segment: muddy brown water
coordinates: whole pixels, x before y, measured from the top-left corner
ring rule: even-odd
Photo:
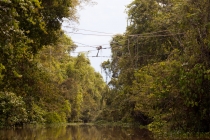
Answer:
[[[150,132],[145,129],[133,128],[126,128],[115,126],[117,127],[105,126],[84,125],[69,125],[67,126],[50,127],[42,128],[28,127],[12,129],[6,129],[0,130],[0,140],[141,140],[152,140],[150,137]]]
[[[42,128],[44,127],[28,127],[12,129],[1,129],[0,132],[0,140],[154,140],[153,136],[152,138],[152,133],[145,129],[127,127],[111,126],[103,126],[87,125],[83,124],[85,125],[73,125],[48,127]]]

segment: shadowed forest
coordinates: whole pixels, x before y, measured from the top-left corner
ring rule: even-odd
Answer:
[[[109,83],[105,83],[100,73],[95,72],[94,68],[91,67],[89,59],[82,53],[75,57],[69,55],[77,47],[61,28],[63,20],[65,18],[73,22],[77,22],[77,7],[84,3],[91,4],[90,0],[0,0],[0,119],[0,128],[17,126],[21,126],[25,124],[45,124],[75,122],[111,122],[134,123],[140,126],[145,126],[154,133],[171,132],[187,132],[198,133],[210,131],[210,0],[134,0],[127,6],[128,24],[125,33],[113,36],[110,42],[112,53],[111,59],[100,64],[109,80]]]

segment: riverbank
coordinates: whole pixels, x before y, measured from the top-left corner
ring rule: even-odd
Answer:
[[[194,133],[190,132],[186,133],[179,131],[168,132],[164,132],[160,130],[158,133],[157,133],[150,131],[151,132],[154,139],[169,140],[173,139],[182,140],[210,140],[210,132],[205,133],[199,132],[201,133]],[[141,124],[137,123],[131,123],[115,122],[99,121],[96,122],[92,124],[94,125],[105,126],[116,127],[114,126],[123,127],[129,127],[134,128],[145,129],[149,131],[149,128],[146,126],[142,126]]]

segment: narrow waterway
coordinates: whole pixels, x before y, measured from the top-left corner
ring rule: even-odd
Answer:
[[[134,128],[129,127],[109,126],[98,126],[94,125],[82,124],[83,125],[73,124],[75,125],[60,126],[42,127],[28,127],[12,129],[0,129],[0,140],[157,140],[155,139],[154,139],[151,132],[146,129]],[[208,140],[210,139],[199,138],[201,139],[195,138],[178,138],[170,137],[163,139],[166,140],[175,140],[173,139],[180,140]],[[164,138],[158,138],[158,140],[159,140]]]
[[[12,129],[0,130],[0,140],[153,140],[150,136],[151,133],[145,129],[133,128],[114,127],[106,126],[81,125],[70,125],[66,126],[53,127],[41,128],[35,128],[29,127]]]

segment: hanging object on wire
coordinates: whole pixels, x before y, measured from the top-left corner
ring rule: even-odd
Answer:
[[[96,57],[98,57],[98,54],[99,52],[102,48],[102,46],[99,46],[95,48],[98,50]]]

